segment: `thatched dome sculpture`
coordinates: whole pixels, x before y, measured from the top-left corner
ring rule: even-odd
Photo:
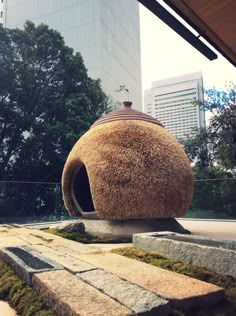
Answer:
[[[193,190],[193,177],[188,158],[182,148],[175,139],[158,121],[147,115],[132,109],[130,103],[125,102],[123,109],[112,112],[96,121],[86,133],[75,144],[68,157],[64,167],[62,179],[62,187],[65,206],[71,216],[81,216],[85,218],[97,218],[111,220],[162,218],[172,218],[182,216],[186,213],[191,201]]]

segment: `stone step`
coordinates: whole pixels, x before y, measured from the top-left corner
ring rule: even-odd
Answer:
[[[64,271],[56,271],[40,273],[33,276],[33,286],[38,295],[43,299],[46,305],[54,309],[57,316],[108,316],[119,316],[134,315],[133,311],[120,304],[121,303],[115,301],[108,296],[82,281],[77,276],[73,275],[68,272],[63,270]]]
[[[54,261],[48,260],[48,258],[42,256],[36,252],[26,247],[7,247],[5,248],[0,248],[0,258],[4,261],[9,264],[13,271],[26,283],[31,286],[32,284],[32,278],[33,274],[50,270],[56,270],[64,268]]]
[[[192,308],[196,308],[200,306],[203,308],[216,304],[222,300],[224,296],[224,291],[220,287],[179,274],[166,270],[141,262],[111,253],[99,252],[101,253],[93,253],[80,255],[81,260],[85,261],[106,271],[108,271],[128,281],[156,294],[156,295],[161,297],[170,301],[173,307],[179,308],[187,310]]]
[[[134,247],[147,251],[152,251],[157,252],[171,259],[203,267],[220,274],[231,276],[236,279],[236,264],[231,264],[236,261],[236,241],[229,241],[194,235],[183,235],[170,232],[155,232],[155,233],[133,234],[133,241]]]
[[[90,244],[84,244],[74,241],[59,237],[61,239],[54,240],[51,242],[47,244],[47,246],[53,249],[66,252],[69,254],[81,254],[85,253],[96,252],[100,250],[99,247],[93,246],[88,245]]]
[[[4,247],[19,246],[26,246],[30,244],[28,242],[21,239],[20,238],[13,235],[7,235],[3,236],[0,236],[0,247]]]
[[[72,273],[84,272],[87,271],[97,269],[97,268],[90,264],[66,253],[66,252],[59,251],[55,249],[52,249],[48,247],[43,247],[42,249],[42,246],[38,247],[39,245],[32,247],[34,249],[38,251],[39,250],[43,250],[41,253],[44,257],[54,261],[55,262],[56,262]]]
[[[82,273],[78,273],[77,276],[82,280],[99,290],[113,299],[117,301],[131,310],[137,315],[149,315],[162,316],[169,315],[171,311],[170,304],[167,300],[162,299],[155,294],[127,281],[126,281],[111,273],[100,269]]]
[[[194,308],[204,308],[218,303],[224,296],[223,289],[216,286],[150,265],[115,254],[102,251],[99,245],[86,245],[42,232],[36,230],[17,228],[13,227],[9,229],[4,226],[1,228],[4,234],[0,240],[0,246],[9,247],[26,246],[48,261],[58,263],[67,270],[57,270],[45,272],[38,270],[34,271],[33,282],[35,288],[49,306],[55,307],[58,316],[91,315],[109,315],[113,316],[132,315],[164,315],[169,313],[169,306],[188,310]],[[5,235],[8,229],[8,236]]]

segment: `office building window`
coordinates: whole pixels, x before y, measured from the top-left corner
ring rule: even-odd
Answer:
[[[202,92],[197,88],[202,86],[202,76],[200,72],[199,73],[189,74],[173,78],[169,78],[160,81],[156,81],[152,89],[152,93],[148,95],[147,101],[149,106],[148,111],[150,111],[150,97],[154,94],[153,98],[152,109],[157,117],[173,135],[179,138],[180,136],[184,138],[190,131],[198,125],[204,125],[204,123],[198,115],[198,110],[194,102],[197,94],[200,101],[204,98]],[[189,87],[191,83],[193,87]]]

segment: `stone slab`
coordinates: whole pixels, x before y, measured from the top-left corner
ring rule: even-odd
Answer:
[[[8,225],[14,228],[21,228],[22,226],[20,224],[16,223],[11,223]]]
[[[17,234],[28,235],[31,231],[31,229],[24,227],[17,227],[10,225],[9,224],[10,230],[10,232],[13,234]]]
[[[33,287],[38,294],[44,301],[46,305],[54,309],[57,316],[106,316],[116,316],[133,315],[133,312],[124,306],[113,300],[111,298],[85,283],[77,277],[66,271],[54,271],[52,272],[45,272],[33,275]]]
[[[4,247],[17,246],[26,246],[30,244],[25,240],[23,240],[15,236],[13,236],[9,234],[8,235],[2,236],[0,236],[0,247]]]
[[[46,241],[41,238],[39,238],[35,236],[30,234],[30,233],[26,235],[23,235],[19,233],[18,236],[18,238],[22,239],[23,241],[27,241],[28,244],[33,244],[37,245],[38,244],[43,244],[48,242]]]
[[[6,228],[5,229],[7,229],[9,234],[11,235],[20,236],[32,236],[44,242],[49,242],[53,240],[59,239],[62,238],[56,235],[50,234],[40,230],[33,229],[28,227],[24,227],[20,226],[21,227],[8,226],[10,227]],[[4,230],[4,228],[6,226],[1,226]]]
[[[72,255],[87,253],[96,252],[100,251],[99,247],[93,246],[87,245],[89,244],[84,244],[74,241],[66,239],[60,237],[60,239],[56,240],[53,241],[47,244],[47,246],[53,249],[65,252]]]
[[[56,250],[52,250],[50,251],[42,252],[42,254],[43,256],[56,262],[62,266],[67,270],[73,273],[75,273],[87,271],[97,269],[96,267],[86,262],[74,257],[62,252]]]
[[[104,293],[128,308],[134,311],[135,315],[149,315],[162,316],[169,315],[171,311],[169,302],[159,297],[155,294],[149,291],[145,290],[138,286],[122,279],[119,277],[109,272],[100,269],[77,274],[78,277],[87,283],[91,285]]]
[[[171,301],[171,304],[175,307],[179,307],[183,309],[197,308],[199,305],[205,307],[216,304],[223,299],[224,295],[223,289],[217,286],[182,275],[131,259],[112,253],[101,253],[93,253],[80,255],[79,257],[83,260],[93,265],[110,272],[124,279],[156,294],[161,297]]]
[[[111,251],[112,249],[119,248],[132,247],[133,245],[133,243],[109,243],[105,244],[106,243],[102,244],[90,244],[88,245],[97,249],[97,251]]]
[[[53,234],[48,233],[42,230],[36,229],[38,230],[34,229],[31,229],[31,230],[30,234],[34,236],[42,239],[49,242],[56,240],[61,240],[61,237]]]
[[[33,236],[40,239],[44,242],[49,243],[53,241],[54,240],[56,240],[61,237],[52,234],[46,233],[40,232],[42,231],[37,230],[36,232],[33,232],[28,235]]]
[[[236,241],[226,241],[202,236],[173,234],[172,232],[164,232],[160,233],[156,232],[157,233],[133,234],[133,243],[134,247],[147,251],[155,251],[160,253],[168,258],[186,263],[191,263],[198,266],[203,267],[215,272],[225,275],[229,275],[236,278],[236,264],[232,264],[236,262]]]
[[[58,263],[62,266],[67,270],[73,273],[82,272],[97,269],[97,268],[92,265],[88,264],[88,263],[83,261],[78,258],[77,259],[75,255],[72,251],[71,254],[73,255],[69,255],[66,248],[62,251],[55,248],[54,249],[44,245],[30,245],[29,248],[38,252],[44,256],[45,257]]]
[[[12,308],[10,307],[9,303],[4,301],[0,301],[0,315],[3,316],[17,316],[16,311]]]
[[[37,244],[33,244],[32,246],[32,244],[27,247],[29,248],[36,251],[37,252],[41,254],[44,252],[51,251],[52,251],[52,248],[48,247],[48,245],[46,244],[41,245]]]
[[[23,280],[29,285],[31,286],[32,284],[32,278],[33,274],[50,270],[57,270],[62,269],[64,268],[57,263],[56,263],[40,255],[34,251],[26,247],[12,247],[11,245],[11,248],[15,248],[25,252],[29,254],[32,258],[36,260],[40,263],[41,262],[45,264],[45,267],[41,267],[38,263],[33,267],[28,263],[28,259],[26,260],[18,255],[11,251],[10,247],[6,248],[0,248],[0,258],[11,266],[12,270]]]
[[[9,233],[10,229],[10,228],[2,226],[0,226],[0,235],[1,233],[0,237],[1,236],[5,234]]]
[[[10,225],[6,224],[0,224],[0,229],[11,229],[12,227]]]

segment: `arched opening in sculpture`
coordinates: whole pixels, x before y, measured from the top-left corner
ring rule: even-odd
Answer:
[[[89,180],[86,168],[84,164],[81,164],[81,165],[74,175],[71,189],[72,191],[72,197],[75,204],[78,210],[81,214],[82,215],[85,213],[90,213],[95,212],[94,204],[93,203]]]

